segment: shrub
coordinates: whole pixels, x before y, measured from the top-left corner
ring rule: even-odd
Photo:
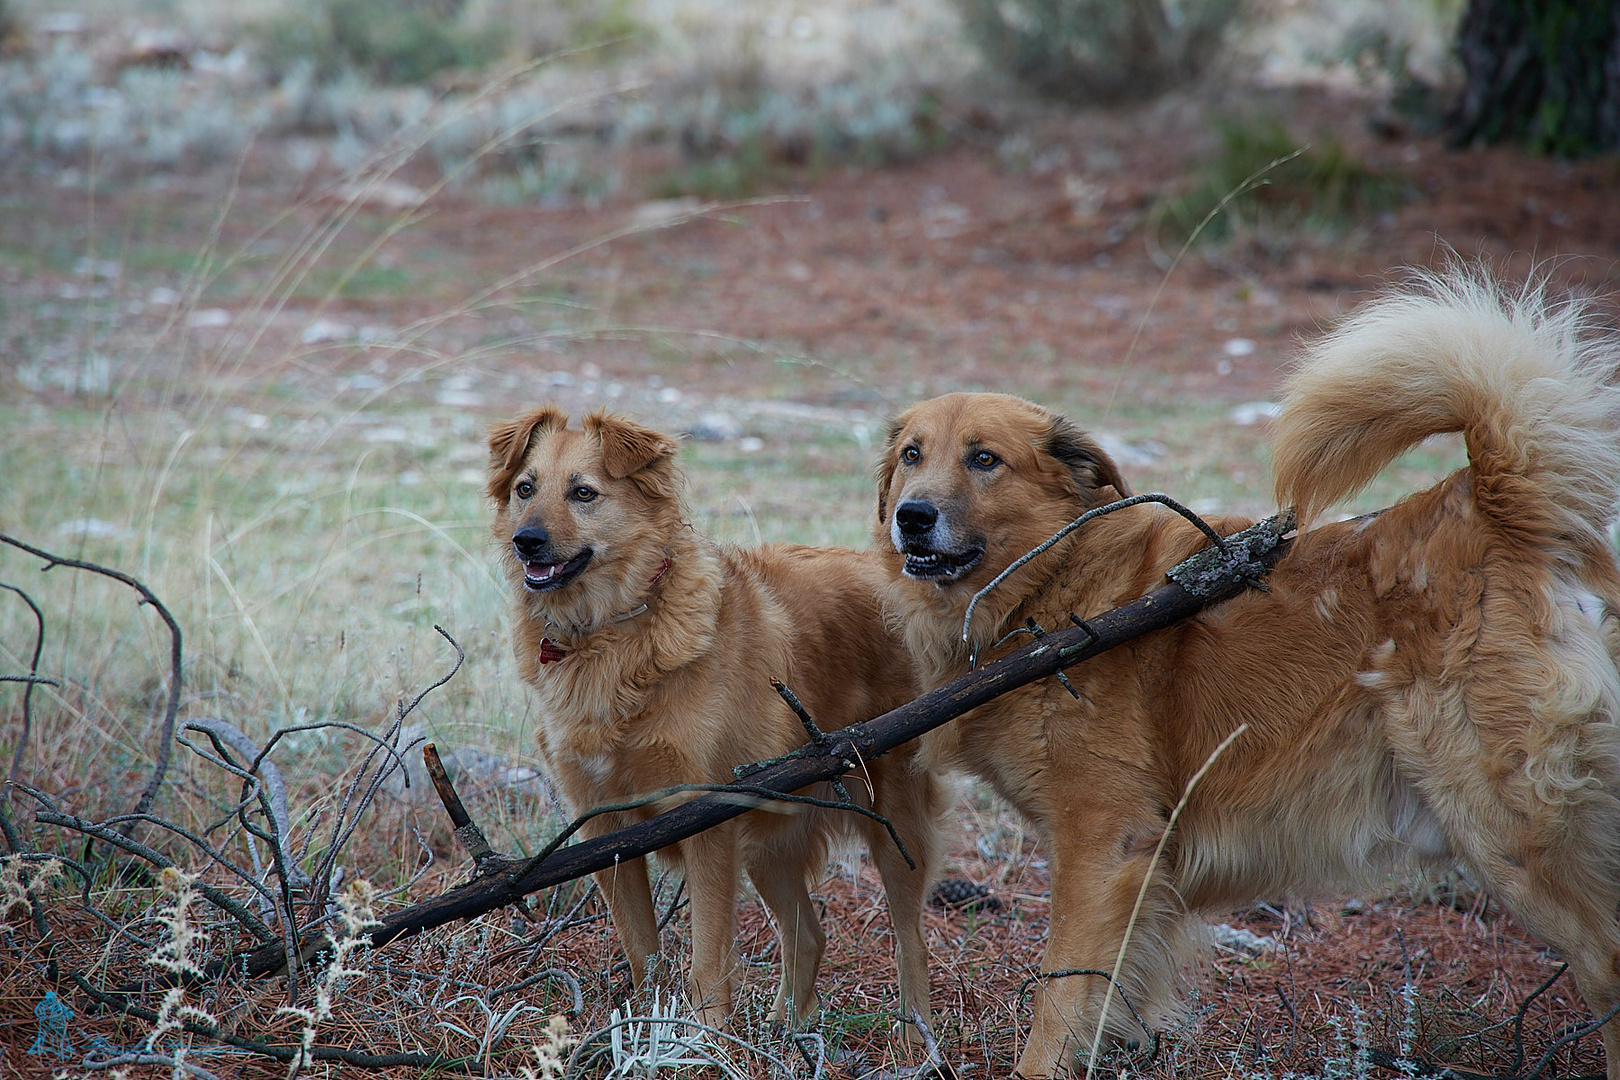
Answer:
[[[709,94],[670,118],[678,124],[683,163],[656,186],[656,193],[665,197],[689,195],[728,198],[750,195],[787,171],[850,162],[875,165],[904,161],[939,148],[950,136],[937,99],[925,89],[881,79],[865,81],[838,80],[803,89],[775,86],[745,87],[728,94]]]
[[[418,84],[447,69],[481,67],[500,56],[504,36],[496,30],[470,27],[463,19],[459,0],[312,0],[260,29],[262,58],[279,76],[301,63],[312,63],[323,82],[337,77],[346,69],[356,69],[383,83]]]
[[[1221,202],[1231,196],[1225,207],[1211,219],[1199,239],[1218,240],[1243,234],[1269,247],[1285,246],[1288,237],[1302,230],[1334,234],[1360,216],[1400,204],[1407,195],[1406,187],[1397,179],[1367,168],[1334,139],[1320,138],[1309,144],[1301,143],[1276,121],[1226,121],[1218,125],[1221,150],[1200,169],[1198,186],[1185,195],[1162,203],[1155,212],[1159,237],[1164,246],[1180,245]]]
[[[1237,0],[955,0],[968,34],[987,60],[1047,96],[1074,103],[1113,102],[1150,96],[1197,73],[1216,50],[1220,38],[1237,9]]]
[[[84,167],[93,163],[105,175],[203,166],[233,157],[266,121],[268,110],[264,103],[230,93],[219,81],[177,70],[131,66],[116,74],[110,85],[97,82],[94,57],[60,44],[32,59],[0,64],[0,100],[6,103],[0,120],[0,173],[45,162]]]

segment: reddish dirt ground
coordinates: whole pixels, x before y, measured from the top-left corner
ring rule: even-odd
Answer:
[[[681,207],[625,196],[596,206],[492,207],[447,191],[433,196],[416,221],[386,242],[371,265],[410,269],[410,286],[332,299],[321,314],[350,321],[433,322],[441,356],[507,332],[510,311],[523,310],[530,330],[561,322],[600,330],[571,339],[557,366],[607,358],[622,376],[671,370],[698,387],[736,382],[740,372],[721,360],[740,340],[815,361],[785,393],[815,403],[880,398],[891,405],[950,389],[1006,389],[1038,397],[1248,400],[1269,394],[1298,340],[1408,266],[1438,266],[1453,256],[1484,259],[1509,279],[1546,274],[1560,287],[1611,298],[1620,280],[1620,166],[1612,159],[1575,163],[1530,159],[1508,149],[1451,150],[1439,136],[1371,134],[1364,103],[1306,95],[1269,101],[1301,142],[1335,143],[1405,191],[1405,202],[1325,236],[1278,230],[1220,247],[1197,247],[1167,273],[1174,252],[1160,250],[1151,225],[1156,204],[1191,187],[1197,163],[1217,149],[1205,107],[1178,99],[1128,112],[978,118],[948,149],[905,165],[781,173],[769,194],[657,229],[636,225]],[[84,236],[92,221],[104,254],[136,242],[173,242],[176,226],[202,240],[225,182],[217,179],[153,187],[105,183],[93,194],[44,188],[33,194],[50,205],[34,228]],[[255,152],[223,226],[221,249],[288,251],[294,233],[342,209],[313,182],[289,186],[273,144]],[[364,206],[324,259],[336,267],[398,221],[396,212]],[[519,285],[498,291],[499,306],[445,320],[444,312],[515,274]],[[255,355],[277,358],[302,322],[271,323]],[[1036,164],[1013,168],[996,151],[1017,124]],[[480,362],[533,369],[532,349],[486,350]],[[61,282],[48,270],[16,285],[20,294],[52,295]],[[1225,356],[1220,345],[1237,336],[1255,343],[1247,356]],[[660,334],[677,342],[675,361],[646,346]],[[296,306],[301,320],[320,290],[310,287]],[[247,307],[247,288],[221,306]]]
[[[886,395],[985,387],[1067,395],[1113,388],[1125,362],[1146,394],[1248,398],[1269,393],[1296,340],[1406,266],[1436,266],[1454,253],[1486,259],[1508,277],[1547,272],[1562,286],[1608,296],[1620,282],[1620,169],[1613,160],[1576,164],[1528,159],[1510,150],[1451,150],[1437,137],[1376,138],[1360,123],[1360,103],[1308,98],[1290,102],[1299,138],[1336,137],[1366,165],[1400,181],[1408,201],[1334,237],[1299,236],[1266,253],[1259,242],[1196,250],[1167,275],[1168,253],[1152,250],[1148,225],[1155,202],[1188,186],[1188,169],[1215,144],[1199,113],[1171,102],[1133,114],[1046,118],[1034,138],[1047,154],[1073,162],[1040,170],[1007,168],[990,149],[996,138],[985,133],[937,156],[888,170],[838,170],[795,182],[779,202],[715,213],[675,228],[637,235],[587,252],[565,278],[576,295],[641,323],[787,344],[800,353],[865,374]],[[647,208],[612,204],[593,211],[519,211],[448,205],[405,241],[471,253],[474,280],[490,280],[528,258],[600,237]],[[1240,335],[1256,342],[1255,352],[1222,365],[1221,342]],[[806,390],[833,396],[849,389],[832,382]]]

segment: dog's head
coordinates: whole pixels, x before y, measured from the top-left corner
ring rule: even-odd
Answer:
[[[911,581],[935,586],[941,593],[960,593],[962,602],[1018,558],[1084,511],[1129,493],[1116,465],[1096,442],[1063,417],[1021,399],[1004,395],[955,393],[916,404],[895,419],[878,472],[878,517],[874,538],[900,555],[899,574]]]
[[[509,577],[532,599],[575,625],[590,624],[630,605],[664,557],[664,544],[681,523],[678,476],[673,459],[677,445],[670,437],[603,411],[586,417],[581,428],[569,429],[567,415],[548,405],[490,428],[487,494],[495,506],[494,538],[502,545]]]

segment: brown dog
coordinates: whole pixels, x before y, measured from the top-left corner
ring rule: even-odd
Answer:
[[[885,712],[914,696],[913,670],[902,643],[885,628],[877,594],[885,579],[875,554],[790,546],[731,551],[699,538],[684,521],[672,439],[618,417],[596,413],[574,430],[558,410],[544,407],[491,429],[488,494],[495,506],[494,531],[512,591],[513,641],[519,672],[538,695],[541,746],[551,774],[575,813],[683,783],[730,783],[732,766],[781,755],[805,743],[805,729],[768,682],[773,675],[793,689],[821,728],[832,729]],[[920,919],[937,852],[936,821],[945,800],[938,782],[916,769],[910,751],[881,758],[848,779],[851,794],[890,819],[918,866],[911,870],[881,825],[851,813],[777,803],[680,842],[659,857],[684,870],[692,911],[691,999],[704,1023],[723,1024],[732,1004],[736,962],[735,913],[740,871],[746,872],[777,923],[784,966],[773,1018],[801,1022],[818,1008],[815,980],[826,942],[806,885],[824,870],[829,839],[848,830],[864,836],[880,870],[896,935],[901,1015],[929,1015],[929,979]],[[645,982],[659,939],[645,859],[596,874],[638,987]],[[642,820],[667,807],[594,817],[582,830],[587,837]],[[805,792],[832,799],[824,784]]]
[[[1580,315],[1529,299],[1503,301],[1489,284],[1457,276],[1365,307],[1311,351],[1293,378],[1275,437],[1277,497],[1306,520],[1361,487],[1400,452],[1435,432],[1463,431],[1470,465],[1375,517],[1308,528],[1258,589],[1069,670],[1078,700],[1052,679],[1010,693],[926,737],[926,759],[980,774],[1037,826],[1050,855],[1052,922],[1043,971],[1120,969],[1118,985],[1149,1029],[1175,1014],[1177,968],[1191,939],[1192,914],[1292,892],[1350,889],[1407,861],[1462,860],[1523,923],[1568,958],[1587,1005],[1600,1016],[1620,1003],[1620,672],[1620,573],[1605,538],[1620,483],[1615,344],[1582,343]],[[878,540],[892,547],[890,604],[930,688],[965,672],[973,649],[989,659],[1019,644],[996,644],[1029,617],[1051,629],[1130,601],[1162,583],[1165,570],[1208,543],[1191,524],[1159,505],[1137,505],[1093,520],[987,594],[963,643],[963,612],[977,589],[1082,512],[1128,493],[1114,462],[1067,420],[1013,397],[958,394],[920,403],[898,418],[880,470]],[[1145,1033],[1104,977],[1073,975],[1045,979],[1017,1071],[1027,1077],[1056,1075],[1104,1037],[1129,1043]],[[1173,810],[1210,754],[1243,723],[1248,725],[1194,788],[1157,867],[1149,866]],[[1604,1027],[1609,1078],[1620,1077],[1620,1020]],[[1225,535],[1250,523],[1230,518],[1212,523]]]

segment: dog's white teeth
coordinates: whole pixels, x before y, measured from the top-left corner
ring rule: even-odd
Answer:
[[[539,581],[549,580],[556,574],[560,567],[554,564],[530,564],[525,567],[526,575],[529,579]]]

